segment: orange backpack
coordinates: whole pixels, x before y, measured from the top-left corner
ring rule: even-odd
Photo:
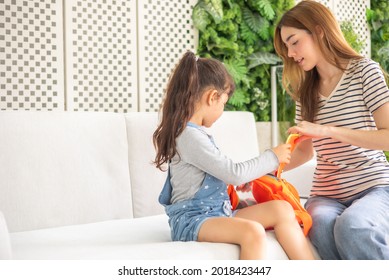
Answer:
[[[312,221],[311,217],[306,210],[301,204],[298,192],[292,184],[281,178],[281,174],[285,165],[281,163],[276,174],[276,176],[268,174],[252,181],[252,193],[256,201],[260,203],[272,200],[284,200],[289,202],[292,206],[299,224],[303,227],[304,234],[307,235],[312,225]],[[239,202],[239,198],[233,185],[228,185],[228,192],[234,210]],[[291,144],[291,150],[294,150],[295,142],[299,136],[296,134],[291,134],[286,141]]]

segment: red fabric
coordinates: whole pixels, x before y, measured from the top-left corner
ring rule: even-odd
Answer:
[[[237,207],[239,203],[239,197],[233,185],[228,185],[228,187],[227,191],[230,198],[231,203],[232,207],[232,208],[234,211]]]

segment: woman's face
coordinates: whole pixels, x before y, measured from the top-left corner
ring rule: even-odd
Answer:
[[[311,34],[305,30],[291,27],[283,26],[280,33],[282,41],[286,46],[288,50],[288,57],[292,58],[304,71],[308,71],[312,69],[317,65],[321,58],[320,55],[321,53]]]

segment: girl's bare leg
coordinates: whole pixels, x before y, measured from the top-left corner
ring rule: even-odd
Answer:
[[[273,227],[277,238],[283,248],[290,259],[306,259],[304,260],[315,259],[307,240],[302,231],[295,217],[295,214],[292,207],[288,202],[280,200],[275,200],[250,206],[239,210],[235,216],[238,218],[242,218],[258,222],[265,228]]]
[[[266,247],[266,235],[264,227],[260,224],[254,221],[251,221],[247,219],[223,217],[216,217],[208,219],[204,222],[200,229],[198,237],[198,241],[203,242],[209,242],[228,243],[240,245],[240,259],[264,259]]]

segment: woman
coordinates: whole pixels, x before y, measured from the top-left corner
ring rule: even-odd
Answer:
[[[287,132],[302,134],[301,140],[292,154],[292,158],[286,169],[292,169],[311,159],[316,151],[317,164],[310,196],[305,206],[312,217],[313,224],[309,237],[323,259],[389,259],[389,165],[382,150],[389,150],[389,91],[385,81],[384,74],[377,63],[356,53],[347,43],[333,14],[322,4],[312,1],[302,1],[283,15],[275,30],[275,49],[284,61],[283,84],[288,93],[296,100],[296,126],[291,127]]]

